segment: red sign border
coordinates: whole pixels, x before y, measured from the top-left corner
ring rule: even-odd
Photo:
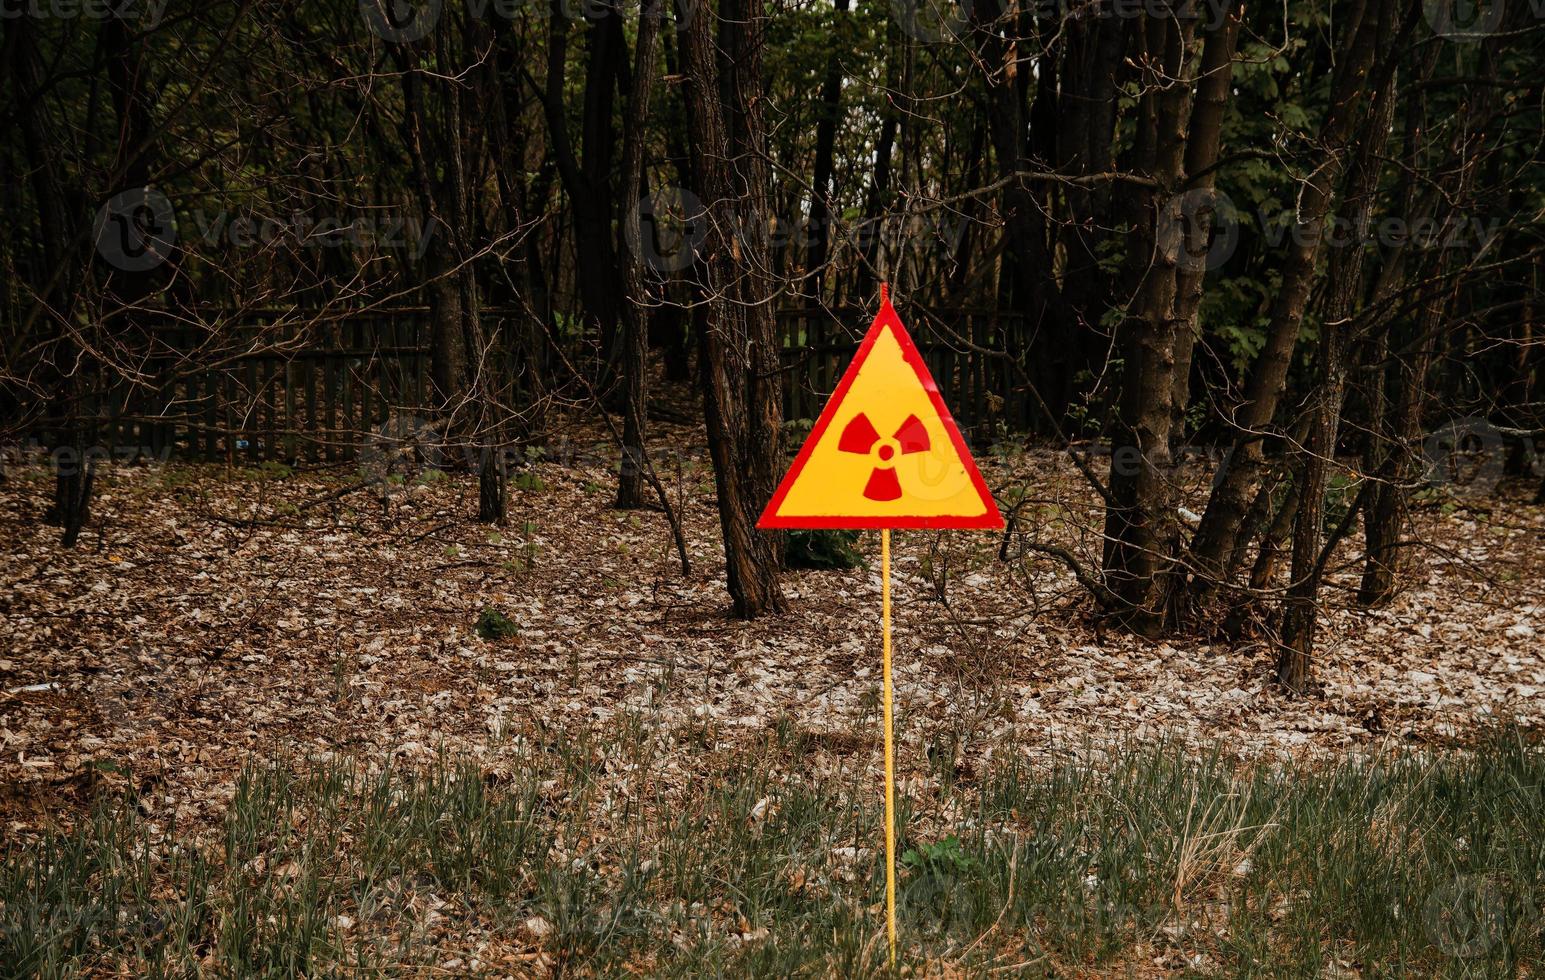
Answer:
[[[789,469],[761,515],[756,527],[769,530],[810,529],[1002,529],[1004,520],[920,353],[890,301],[887,287],[882,285],[881,306],[855,355]],[[883,330],[891,329],[899,344],[904,360],[920,381],[964,466],[978,495],[986,506],[986,512],[976,516],[935,515],[829,516],[781,517],[776,513],[847,394]]]

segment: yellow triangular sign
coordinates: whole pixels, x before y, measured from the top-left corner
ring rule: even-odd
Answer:
[[[881,309],[812,431],[758,523],[762,528],[1001,528],[1004,522],[920,354],[886,295],[882,293]]]

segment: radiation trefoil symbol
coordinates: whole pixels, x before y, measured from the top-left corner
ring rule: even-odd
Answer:
[[[882,438],[866,415],[861,412],[850,420],[842,432],[838,446],[839,451],[874,456],[876,462],[862,494],[867,498],[877,501],[889,501],[901,499],[902,491],[896,472],[894,459],[899,454],[926,452],[931,448],[926,427],[916,415],[910,415],[889,439]]]

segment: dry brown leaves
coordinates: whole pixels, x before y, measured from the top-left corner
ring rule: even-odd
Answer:
[[[697,573],[681,579],[660,514],[611,510],[611,477],[596,463],[537,462],[512,498],[512,522],[503,529],[475,524],[476,482],[465,474],[299,507],[357,479],[354,473],[277,476],[216,466],[113,468],[103,476],[91,526],[73,552],[41,520],[50,487],[42,467],[15,468],[0,495],[0,815],[10,832],[25,832],[84,805],[106,785],[134,780],[142,810],[186,824],[218,814],[248,754],[348,755],[418,764],[443,751],[469,754],[496,770],[502,737],[514,732],[593,726],[630,711],[667,730],[694,729],[711,745],[744,743],[781,722],[811,734],[819,756],[877,765],[878,595],[875,570],[788,575],[789,615],[745,624],[727,619],[710,475],[700,455],[668,468],[669,488],[684,510]],[[1099,629],[1070,573],[1050,558],[998,562],[996,534],[900,534],[895,545],[898,725],[904,786],[920,789],[935,778],[924,757],[949,752],[963,774],[1009,744],[1033,751],[1167,732],[1194,741],[1222,740],[1244,754],[1310,754],[1385,740],[1448,742],[1501,717],[1535,728],[1545,722],[1545,599],[1539,590],[1545,510],[1491,500],[1484,510],[1422,511],[1419,520],[1428,571],[1387,610],[1354,609],[1356,541],[1342,548],[1351,565],[1331,571],[1316,697],[1289,699],[1271,685],[1269,644],[1144,639]],[[1036,530],[1092,560],[1097,554],[1097,508],[1070,465],[1049,452],[982,460],[989,483],[1002,495],[1029,487]],[[521,626],[518,639],[485,643],[473,627],[490,604]],[[694,431],[659,433],[662,443],[692,444]]]

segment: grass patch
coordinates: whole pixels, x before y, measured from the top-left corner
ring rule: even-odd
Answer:
[[[487,641],[501,641],[518,637],[520,632],[519,626],[502,610],[489,605],[482,610],[476,623],[475,630],[478,636]]]
[[[796,530],[788,533],[786,544],[785,563],[791,568],[827,570],[847,570],[867,566],[863,556],[856,548],[859,535],[856,531],[817,529],[813,530]]]
[[[767,743],[725,754],[627,717],[607,732],[501,745],[488,766],[440,764],[425,771],[369,770],[354,762],[254,765],[242,774],[221,827],[195,833],[149,823],[130,799],[107,803],[75,828],[7,849],[0,863],[0,963],[7,975],[56,977],[83,973],[281,975],[432,969],[455,972],[780,976],[884,975],[883,884],[877,791],[868,769],[838,767],[822,777],[801,740],[771,732]],[[1545,861],[1545,754],[1508,734],[1471,751],[1354,759],[1315,769],[1236,764],[1220,749],[1199,754],[1168,743],[1032,766],[1005,746],[977,780],[902,798],[900,909],[903,971],[1045,976],[1094,971],[1244,976],[1385,975],[1512,976],[1540,971]]]

